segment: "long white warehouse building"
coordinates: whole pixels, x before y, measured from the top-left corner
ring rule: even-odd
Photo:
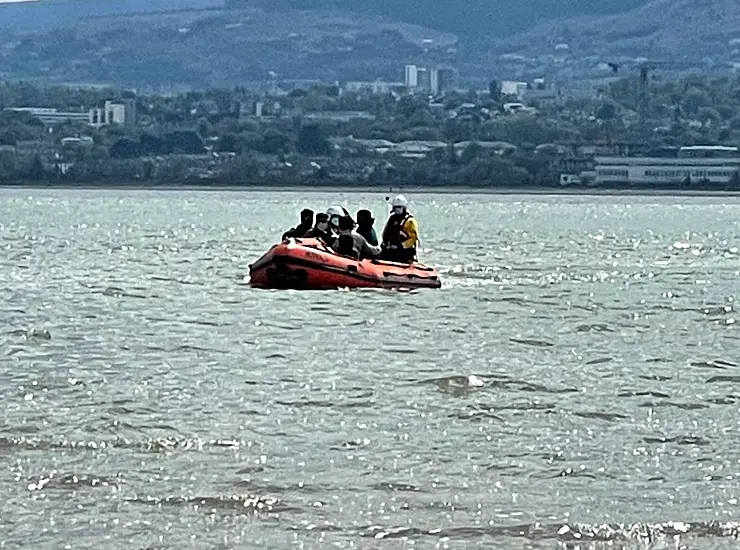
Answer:
[[[737,147],[711,146],[681,147],[677,157],[627,157],[607,156],[595,157],[596,171],[595,185],[620,185],[631,186],[654,185],[672,185],[686,183],[723,185],[738,177],[740,166],[740,152]]]

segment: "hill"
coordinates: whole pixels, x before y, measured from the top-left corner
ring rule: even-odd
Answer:
[[[557,80],[582,80],[594,75],[594,67],[602,66],[599,78],[608,72],[603,61],[633,62],[640,58],[705,69],[713,65],[725,71],[740,59],[740,3],[735,0],[601,0],[463,0],[459,3],[435,0],[227,0],[228,9],[212,7],[225,0],[56,0],[37,5],[0,6],[0,28],[14,16],[17,24],[0,33],[0,78],[40,80],[44,82],[109,84],[147,89],[170,88],[202,88],[265,83],[271,71],[286,79],[345,80],[401,80],[403,64],[453,65],[476,86],[485,86],[489,78],[525,78],[541,76]],[[34,13],[38,24],[23,27],[21,14],[28,19]],[[555,46],[565,42],[570,50],[553,55]],[[505,33],[524,25],[525,29],[510,35]],[[633,8],[614,14],[618,6]],[[575,13],[576,17],[547,19]]]
[[[490,36],[501,37],[529,27],[541,21],[553,18],[566,18],[578,15],[589,15],[615,13],[645,4],[646,0],[463,0],[454,3],[447,0],[232,0],[225,0],[227,6],[238,7],[259,7],[276,11],[316,9],[351,11],[403,21],[457,34],[477,41]]]
[[[644,57],[677,61],[697,61],[708,58],[715,62],[740,61],[740,14],[740,3],[735,0],[652,0],[646,4],[623,13],[604,16],[584,16],[542,23],[529,30],[510,37],[490,40],[490,45],[494,52],[517,52],[526,55],[535,55],[550,51],[556,43],[565,42],[570,46],[571,53],[576,56]]]
[[[269,72],[275,71],[285,78],[331,80],[341,79],[373,80],[379,77],[402,79],[403,64],[413,61],[445,62],[458,55],[455,49],[458,39],[454,35],[374,16],[332,11],[293,11],[269,12],[254,8],[241,10],[196,10],[87,18],[74,24],[44,32],[20,33],[0,47],[0,77],[64,83],[97,83],[136,87],[140,89],[189,87],[202,88],[239,85],[268,79]]]
[[[218,7],[223,7],[224,0],[38,0],[33,2],[10,4],[0,3],[0,29],[33,31],[41,29],[47,30],[77,23],[81,19],[112,15],[120,15],[160,11],[190,9],[200,9]]]
[[[288,12],[296,10],[311,10],[353,12],[414,24],[471,38],[475,40],[492,36],[499,37],[528,28],[546,19],[619,12],[644,4],[646,0],[463,0],[454,3],[447,0],[195,0],[39,0],[29,4],[8,6],[0,4],[0,28],[47,28],[69,24],[86,17],[141,12],[226,6],[244,9],[260,8],[276,12]]]

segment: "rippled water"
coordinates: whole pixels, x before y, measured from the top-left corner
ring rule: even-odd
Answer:
[[[735,297],[740,284],[740,201],[726,198],[599,198],[463,196],[422,194],[411,197],[423,231],[423,261],[441,268],[444,287],[438,291],[284,292],[252,290],[242,281],[248,266],[294,221],[301,206],[325,207],[341,200],[352,210],[369,205],[382,223],[386,210],[382,196],[278,193],[0,190],[0,495],[0,548],[389,548],[657,548],[726,549],[738,547],[740,480],[740,352]]]

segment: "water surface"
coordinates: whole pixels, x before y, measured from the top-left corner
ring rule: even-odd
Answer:
[[[409,198],[421,225],[424,261],[441,269],[444,287],[437,291],[300,292],[252,290],[243,281],[248,266],[291,225],[304,205],[322,209],[339,201],[351,209],[371,207],[381,225],[387,210],[381,194],[4,190],[0,192],[0,495],[0,548],[428,548],[574,549],[651,548],[729,549],[737,547],[740,450],[738,435],[740,364],[736,298],[740,265],[740,201],[726,198],[574,197],[417,194]]]

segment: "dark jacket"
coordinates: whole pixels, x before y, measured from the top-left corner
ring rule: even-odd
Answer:
[[[300,224],[283,234],[282,240],[286,240],[289,238],[296,238],[294,239],[305,237],[306,235],[312,228],[311,224]]]
[[[357,229],[357,233],[364,237],[368,243],[373,246],[378,246],[379,244],[376,232],[372,225],[358,225]]]
[[[336,237],[331,230],[323,231],[314,226],[305,233],[304,238],[314,238],[318,239],[322,241],[329,246],[333,247]]]

